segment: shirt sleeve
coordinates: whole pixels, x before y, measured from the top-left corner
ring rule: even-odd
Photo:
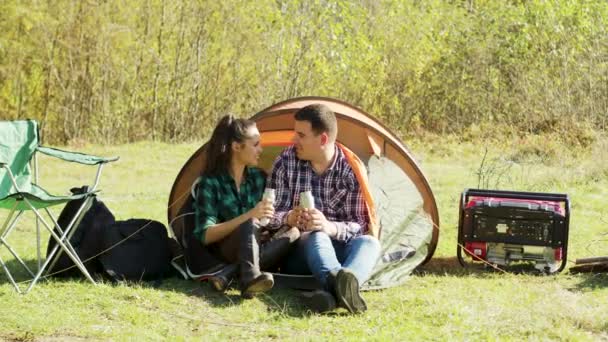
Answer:
[[[347,178],[349,183],[347,195],[346,194],[344,212],[345,221],[336,221],[332,222],[336,225],[337,231],[336,240],[341,241],[347,241],[355,237],[365,234],[367,230],[369,222],[369,219],[365,202],[358,183],[354,175],[350,174]]]
[[[277,158],[274,163],[272,171],[267,182],[267,187],[275,189],[275,213],[270,222],[270,226],[275,227],[279,227],[285,223],[287,214],[292,208],[292,197],[288,182],[287,171],[287,162],[285,159],[285,153],[281,153]]]
[[[209,180],[209,178],[203,176],[197,187],[196,197],[194,202],[195,220],[195,228],[193,233],[196,238],[204,244],[205,240],[205,234],[207,229],[218,222],[218,209],[217,211],[218,198],[217,194],[218,190],[214,183]]]
[[[251,194],[250,195],[251,199],[250,200],[251,204],[247,210],[252,210],[258,202],[262,200],[266,184],[266,173],[260,169],[257,168],[253,169],[252,184]]]

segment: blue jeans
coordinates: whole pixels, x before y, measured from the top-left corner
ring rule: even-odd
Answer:
[[[330,272],[336,272],[345,267],[354,273],[359,283],[362,284],[368,280],[380,254],[380,242],[375,238],[368,235],[363,235],[352,239],[347,242],[332,240],[326,233],[320,232],[314,232],[302,235],[286,263],[286,273],[297,274],[312,274],[325,289],[332,290],[327,288],[327,277]]]

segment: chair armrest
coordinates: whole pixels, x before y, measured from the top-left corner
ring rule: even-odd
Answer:
[[[75,152],[66,151],[54,148],[39,146],[36,150],[47,155],[61,159],[66,161],[89,165],[93,165],[115,161],[119,159],[119,157],[110,157],[106,158]]]

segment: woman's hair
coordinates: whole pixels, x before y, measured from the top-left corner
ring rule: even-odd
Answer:
[[[247,119],[236,118],[231,113],[222,117],[214,129],[206,150],[206,164],[203,173],[207,175],[215,175],[227,171],[230,165],[232,154],[232,143],[235,142],[243,143],[245,139],[250,138],[247,134],[248,129],[256,123]]]

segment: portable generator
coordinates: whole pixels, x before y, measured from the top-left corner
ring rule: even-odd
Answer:
[[[488,265],[507,266],[515,262],[534,263],[534,268],[545,273],[553,273],[562,271],[566,266],[570,211],[569,195],[564,194],[467,189],[460,196],[457,257],[461,265],[466,266],[462,251],[474,261]]]

